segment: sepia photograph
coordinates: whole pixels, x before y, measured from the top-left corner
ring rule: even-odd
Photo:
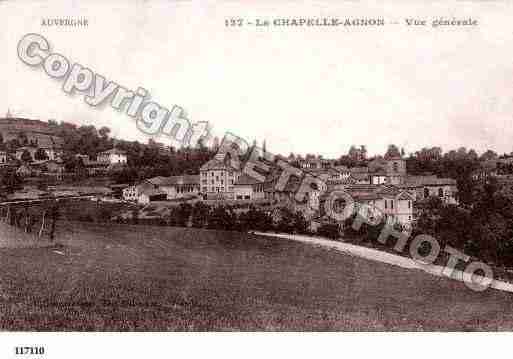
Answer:
[[[509,332],[513,330],[513,23],[513,4],[505,1],[377,1],[164,1],[22,1],[0,0],[0,230],[0,330],[5,333],[29,333],[118,332],[271,332],[279,338],[282,332]],[[42,341],[11,342],[8,357],[52,357]]]

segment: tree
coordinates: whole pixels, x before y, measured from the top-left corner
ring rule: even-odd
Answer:
[[[208,224],[208,228],[212,229],[225,230],[234,230],[236,223],[235,221],[236,217],[234,213],[233,214],[233,209],[220,205],[215,207],[214,207],[210,213]]]
[[[390,144],[384,156],[385,159],[389,159],[394,158],[401,157],[401,154],[399,149],[396,145],[392,144]]]
[[[49,157],[48,156],[45,150],[41,148],[38,148],[34,155],[34,159],[40,161],[44,160],[48,160]]]
[[[6,170],[2,170],[0,173],[0,184],[4,192],[11,193],[21,188],[22,181],[20,177],[14,170],[8,169]]]
[[[27,136],[24,132],[20,132],[18,135],[17,139],[19,143],[21,146],[25,146],[29,144],[29,141]]]
[[[498,157],[497,153],[491,150],[488,150],[482,154],[479,159],[482,161],[492,160],[496,160]]]
[[[98,132],[102,139],[107,140],[111,132],[110,128],[103,126],[105,127],[101,127]]]
[[[340,236],[339,226],[338,224],[326,223],[327,224],[322,224],[317,230],[317,234],[323,237],[326,237],[330,239],[338,239]]]
[[[308,234],[308,223],[302,212],[298,211],[294,214],[293,220],[294,232],[300,234]]]
[[[479,157],[477,153],[474,149],[470,149],[467,154],[467,159],[473,161],[479,160],[478,159]]]
[[[22,154],[21,156],[21,160],[24,162],[29,162],[33,161],[32,157],[29,151],[25,149]]]
[[[283,206],[280,210],[280,216],[278,220],[276,228],[278,232],[291,233],[295,232],[294,231],[294,226],[295,214],[289,209]]]
[[[193,207],[192,216],[192,226],[196,228],[202,228],[206,227],[208,223],[209,213],[209,206],[201,202],[197,202]]]
[[[350,160],[357,162],[363,161],[366,159],[366,155],[367,151],[364,145],[359,148],[355,147],[357,146],[352,145],[349,150],[348,152],[348,156]]]

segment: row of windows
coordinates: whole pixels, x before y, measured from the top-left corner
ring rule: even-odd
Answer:
[[[237,195],[236,198],[238,200],[243,200],[243,199],[247,200],[251,199],[249,195],[241,196],[243,195]]]
[[[194,187],[196,186],[186,186],[184,187],[178,187],[177,189],[177,193],[187,193],[194,192],[196,188]]]
[[[392,200],[390,200],[390,208],[393,209],[394,207],[394,201]],[[385,199],[384,206],[386,210],[388,206],[387,207],[388,200]]]
[[[429,188],[424,188],[424,198],[428,198],[430,195],[430,193]],[[444,193],[443,188],[439,188],[438,191],[438,196],[442,198],[443,196],[444,198]]]
[[[215,174],[218,178],[219,175],[224,176],[222,175],[226,175],[226,171],[220,171],[216,174],[216,171],[211,171],[210,174],[211,177],[215,176]],[[227,174],[228,176],[233,177],[234,175],[234,171],[228,171]],[[203,172],[200,174],[204,177],[206,177],[208,176],[208,172]]]
[[[210,187],[210,189],[209,191],[209,187],[205,186],[202,187],[202,191],[203,193],[210,192],[225,192],[225,187],[223,186],[219,187],[219,186],[214,187]],[[230,186],[226,188],[228,192],[233,192],[234,188],[231,186]]]
[[[203,181],[202,179],[202,184],[205,185],[209,184],[208,183],[208,180],[204,179]],[[214,180],[211,180],[210,183],[212,185],[216,184],[216,182],[217,180],[219,183],[219,181],[217,178],[215,182]],[[230,185],[232,185],[234,184],[234,180],[232,179],[230,179],[229,182]],[[220,182],[221,185],[225,185],[224,180],[220,180]]]
[[[385,199],[384,206],[385,209],[387,209],[389,205],[390,207],[390,209],[394,209],[394,200],[390,200],[390,203],[389,201]],[[407,201],[408,210],[409,209],[411,208],[411,201]]]

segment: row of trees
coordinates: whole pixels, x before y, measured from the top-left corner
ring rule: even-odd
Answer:
[[[64,163],[67,171],[82,171],[83,165],[80,160],[76,159],[75,154],[84,154],[93,159],[97,157],[98,153],[105,151],[114,147],[127,153],[127,167],[112,174],[116,183],[129,183],[156,176],[167,176],[185,174],[198,174],[201,166],[213,156],[213,150],[201,145],[196,148],[188,148],[176,149],[172,147],[167,148],[151,139],[146,144],[135,141],[115,140],[110,137],[111,130],[105,126],[99,129],[93,126],[77,126],[73,124],[63,122],[59,124],[51,124],[56,128],[56,132],[64,141]]]
[[[281,208],[274,216],[268,211],[251,206],[246,210],[237,210],[232,206],[210,206],[199,201],[194,205],[184,203],[172,209],[170,214],[164,218],[167,225],[176,226],[203,228],[222,230],[249,231],[249,230],[266,231],[274,231],[286,233],[295,233],[302,234],[309,233],[308,228],[308,224],[301,212],[294,212],[286,208]]]
[[[453,205],[444,205],[437,199],[431,199],[418,221],[418,231],[435,236],[442,246],[449,245],[461,250],[468,255],[480,258],[488,262],[500,265],[513,266],[513,189],[509,186],[501,186],[493,179],[483,185],[477,186],[473,189],[471,204],[467,209]]]
[[[327,224],[323,225],[314,233],[310,230],[308,222],[300,211],[295,212],[285,207],[276,210],[272,212],[252,206],[245,210],[239,210],[233,206],[226,206],[220,205],[214,206],[210,206],[202,202],[198,202],[193,205],[187,203],[183,203],[178,206],[172,208],[169,214],[157,221],[153,220],[146,221],[139,218],[139,213],[137,209],[132,210],[131,219],[127,223],[138,224],[154,224],[181,227],[188,227],[245,232],[250,231],[275,232],[294,234],[317,234],[329,238],[336,239],[340,237],[339,225],[333,224]],[[126,223],[126,220],[119,220]]]

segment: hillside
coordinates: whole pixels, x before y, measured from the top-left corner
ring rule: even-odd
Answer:
[[[2,264],[0,314],[0,327],[5,330],[442,330],[513,330],[513,305],[510,294],[491,290],[479,293],[468,289],[461,283],[415,271],[374,262],[303,244],[231,232],[161,227],[61,223],[59,227],[61,248],[5,248],[0,250],[0,260]]]
[[[58,138],[57,134],[58,128],[49,124],[48,122],[37,120],[33,120],[21,118],[0,118],[0,132],[5,142],[15,139],[22,133],[26,135],[29,140],[33,139],[37,139],[46,143],[56,137]]]

